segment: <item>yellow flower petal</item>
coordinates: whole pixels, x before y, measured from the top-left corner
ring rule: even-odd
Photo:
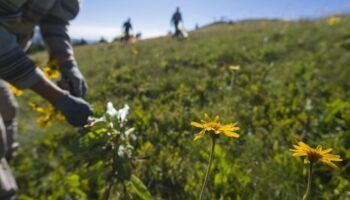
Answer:
[[[298,145],[293,145],[294,149],[290,149],[291,152],[293,152],[292,156],[296,157],[300,156],[305,157],[304,159],[304,163],[307,164],[314,162],[312,163],[319,161],[337,170],[337,166],[333,163],[331,162],[337,162],[342,161],[341,157],[338,155],[330,154],[328,153],[332,151],[331,147],[325,150],[322,149],[324,148],[320,145],[319,144],[316,148],[312,148],[306,144],[300,141],[299,143],[298,141]]]
[[[323,158],[333,161],[342,161],[342,160],[339,155],[327,154],[323,156],[325,157]]]
[[[334,149],[330,148],[329,148],[327,149],[322,151],[323,154],[325,154],[330,152]]]
[[[11,90],[9,91],[13,91],[11,92],[17,96],[22,96],[24,92],[23,91],[23,90],[18,89],[14,86],[8,83],[9,84],[7,84],[9,89]]]
[[[220,117],[217,115],[216,116],[214,120],[214,122],[219,122]]]
[[[196,135],[194,139],[194,141],[195,141],[201,138],[202,137],[204,136]]]
[[[31,102],[26,103],[30,106],[28,107],[31,107],[33,111],[35,111],[39,113],[46,113],[45,109],[36,104],[32,102]]]
[[[224,126],[226,127],[221,128],[221,130],[226,131],[233,131],[240,130],[240,128],[238,127],[228,127]]]
[[[301,148],[310,149],[312,148],[303,142],[301,141],[298,143]]]
[[[204,116],[206,121],[211,121],[211,120],[207,113],[205,113]]]
[[[324,160],[320,160],[320,161],[333,168],[334,169],[338,169],[340,168],[333,163],[329,161]]]
[[[197,122],[191,122],[191,125],[195,127],[202,128],[203,126],[203,125]]]
[[[37,121],[38,125],[44,128],[47,128],[51,126],[52,124],[51,120],[49,116],[44,116],[37,118]]]
[[[240,135],[234,132],[228,131],[224,131],[224,135],[225,135],[229,137],[239,138],[240,136]]]
[[[298,153],[293,153],[292,156],[297,157],[302,156],[306,156],[308,155],[304,152],[296,152]]]
[[[316,148],[317,151],[322,151],[322,146],[320,145],[319,144]]]
[[[224,125],[219,122],[220,118],[218,115],[213,119],[215,120],[210,120],[210,117],[207,115],[209,114],[204,114],[204,116],[207,121],[201,120],[202,123],[195,122],[191,122],[191,125],[198,128],[201,128],[202,130],[198,135],[199,137],[205,134],[206,131],[211,132],[218,135],[220,134],[224,134],[225,136],[237,138],[240,136],[238,133],[234,132],[240,129],[236,124],[237,123],[232,123],[225,125]],[[197,135],[194,139],[198,139]]]

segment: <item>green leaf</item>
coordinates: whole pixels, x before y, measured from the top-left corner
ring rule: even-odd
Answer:
[[[119,156],[118,152],[119,146],[116,146],[114,150],[113,151],[113,167],[114,169],[117,173],[118,177],[119,177],[126,180],[130,180],[132,172],[131,160],[130,159],[127,154],[120,154]]]
[[[66,184],[70,187],[74,188],[75,187],[79,187],[80,185],[80,179],[79,175],[75,174],[74,174],[70,176],[65,179]]]
[[[133,175],[131,177],[131,185],[132,191],[136,193],[140,199],[145,200],[151,200],[153,199],[149,191],[142,181],[137,177],[137,176]]]
[[[20,200],[34,200],[34,199],[23,194],[22,193],[19,197]]]

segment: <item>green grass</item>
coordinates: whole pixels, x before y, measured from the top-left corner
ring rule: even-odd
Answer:
[[[198,130],[190,126],[190,122],[200,120],[205,112],[212,116],[219,114],[224,122],[239,122],[241,138],[235,139],[221,137],[216,148],[212,169],[206,191],[206,199],[300,199],[306,187],[307,171],[302,159],[292,158],[288,148],[301,139],[313,146],[320,144],[334,148],[334,152],[341,155],[344,161],[339,164],[341,170],[334,171],[325,166],[316,164],[311,199],[349,199],[350,117],[350,83],[348,79],[350,72],[350,16],[342,16],[341,24],[328,26],[325,20],[287,22],[275,20],[253,20],[230,24],[219,24],[207,27],[191,33],[189,40],[181,41],[168,37],[141,41],[133,45],[123,46],[119,43],[84,46],[75,49],[76,57],[90,87],[88,98],[98,112],[104,109],[107,102],[111,101],[120,108],[126,103],[131,107],[129,125],[136,127],[136,155],[147,156],[147,161],[134,164],[134,171],[144,182],[155,199],[195,199],[199,197],[200,187],[209,155],[210,142],[208,137],[194,143],[193,138]],[[21,104],[19,141],[24,144],[17,159],[12,163],[21,189],[21,194],[36,199],[98,199],[109,180],[98,165],[88,165],[88,159],[71,151],[72,141],[83,134],[64,123],[56,123],[51,129],[41,129],[35,123],[36,114],[27,108],[23,99],[19,99]],[[37,53],[32,58],[45,62],[47,56],[43,53]],[[226,68],[231,65],[241,65],[240,71],[232,72]],[[113,197],[119,199],[116,190]],[[72,176],[79,178],[72,181]]]

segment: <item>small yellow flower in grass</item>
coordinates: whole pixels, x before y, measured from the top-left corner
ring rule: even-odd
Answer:
[[[10,90],[11,91],[17,96],[22,96],[23,94],[23,90],[18,89],[14,86],[8,83],[8,87]]]
[[[45,67],[43,70],[44,74],[47,78],[52,79],[58,78],[60,74],[58,70],[56,69],[51,68],[49,67]]]
[[[331,167],[335,169],[339,169],[338,168],[334,163],[331,162],[343,161],[342,160],[339,155],[329,154],[332,150],[331,148],[330,148],[323,150],[322,146],[318,145],[316,148],[312,148],[306,144],[300,141],[297,145],[293,145],[294,149],[290,149],[293,153],[294,158],[295,157],[305,157],[304,162],[304,163],[309,165],[308,175],[307,188],[304,195],[303,196],[302,200],[306,200],[309,198],[311,191],[312,180],[313,168],[314,163],[318,162],[319,161],[326,164]]]
[[[231,137],[238,138],[240,135],[234,131],[240,130],[239,129],[239,127],[235,124],[237,123],[232,123],[225,125],[221,124],[219,121],[219,116],[216,116],[214,120],[211,120],[209,116],[206,113],[205,115],[205,120],[201,120],[201,123],[197,122],[191,122],[191,125],[195,127],[201,128],[202,130],[195,136],[194,140],[196,140],[204,136],[206,132],[211,132],[215,134],[216,135],[218,135],[222,133],[226,136]]]
[[[239,127],[235,124],[237,123],[232,123],[224,125],[219,122],[220,118],[218,115],[212,120],[206,113],[205,115],[205,120],[201,120],[201,123],[197,122],[191,122],[191,125],[195,127],[203,129],[195,136],[194,140],[196,140],[204,136],[206,132],[209,132],[211,139],[211,149],[209,157],[208,166],[207,171],[206,171],[202,185],[199,199],[201,200],[203,199],[204,191],[207,181],[208,176],[213,158],[215,149],[216,139],[218,138],[219,134],[224,134],[225,136],[237,138],[241,136],[237,133],[235,131],[239,130]]]
[[[341,18],[337,17],[331,17],[327,19],[327,24],[331,26],[333,26],[339,24],[341,22]]]
[[[40,106],[35,103],[31,102],[29,102],[27,103],[29,107],[31,107],[33,111],[40,113],[45,113],[45,109],[44,108]]]
[[[60,112],[54,107],[51,105],[49,105],[47,110],[47,114],[51,116],[51,118],[56,120],[61,121],[65,120],[65,119],[64,115]]]
[[[58,69],[58,61],[57,61],[53,59],[54,60],[50,60],[44,68],[43,71],[45,76],[49,78],[50,79],[54,79],[59,77],[60,73]]]
[[[316,148],[312,148],[306,144],[300,141],[297,145],[293,145],[294,149],[290,149],[293,153],[294,158],[295,157],[305,157],[304,162],[306,164],[314,163],[318,161],[319,161],[335,169],[339,169],[338,168],[334,163],[331,162],[337,162],[342,161],[342,160],[339,155],[330,154],[328,153],[332,151],[332,147],[324,150],[320,144]]]
[[[38,125],[44,128],[49,128],[52,124],[52,120],[50,119],[52,119],[50,115],[43,115],[45,116],[38,117],[37,120]]]
[[[240,70],[240,66],[238,65],[230,65],[229,68],[231,71],[239,71]]]
[[[55,114],[55,119],[59,121],[64,121],[65,119],[64,115],[57,111],[56,116]]]
[[[37,120],[38,125],[44,128],[49,128],[54,120],[61,121],[63,121],[65,118],[60,112],[51,105],[49,105],[46,109],[40,106],[33,102],[28,102],[28,104],[32,109],[33,110],[39,113],[41,113],[41,116],[38,117]]]

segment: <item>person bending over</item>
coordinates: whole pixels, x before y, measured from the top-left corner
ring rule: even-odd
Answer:
[[[0,200],[7,200],[16,199],[17,189],[17,185],[7,163],[6,157],[10,157],[12,150],[17,146],[13,139],[16,132],[16,122],[17,104],[13,95],[7,87],[7,82],[20,89],[31,89],[49,102],[64,115],[67,121],[74,126],[80,127],[86,124],[88,118],[92,113],[92,107],[82,98],[84,98],[88,88],[84,77],[80,71],[74,57],[73,50],[67,30],[69,23],[77,14],[79,10],[79,0],[0,0]],[[49,54],[49,59],[58,64],[62,77],[61,83],[65,86],[64,90],[57,86],[44,76],[41,70],[26,56],[25,51],[29,48],[34,31],[35,26],[40,26],[41,35],[44,41]]]

